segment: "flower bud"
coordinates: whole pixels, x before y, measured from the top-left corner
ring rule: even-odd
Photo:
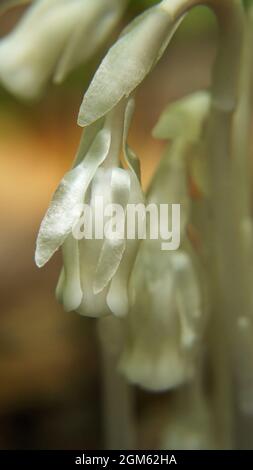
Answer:
[[[195,364],[199,346],[199,338],[202,331],[203,319],[203,304],[199,282],[189,254],[184,250],[162,253],[159,244],[144,241],[141,245],[131,278],[130,287],[133,293],[133,303],[127,321],[128,325],[126,345],[120,363],[120,369],[130,381],[150,390],[157,391],[169,389],[178,386],[193,378],[195,371]]]
[[[117,316],[124,316],[128,311],[128,282],[139,244],[138,239],[128,240],[126,236],[126,205],[144,202],[138,178],[134,170],[136,159],[128,147],[126,141],[134,104],[131,99],[127,104],[123,101],[109,114],[103,123],[98,123],[88,130],[87,141],[84,137],[73,169],[65,175],[56,192],[41,226],[37,240],[36,259],[37,266],[43,266],[58,248],[62,245],[63,259],[63,270],[60,276],[56,294],[58,299],[67,311],[75,310],[84,315],[96,317],[111,313]],[[121,168],[119,160],[122,144],[128,168]],[[119,209],[119,219],[115,219],[114,208]],[[88,153],[82,157],[84,151]]]

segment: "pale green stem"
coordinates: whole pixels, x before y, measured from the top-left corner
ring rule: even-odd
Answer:
[[[247,13],[245,23],[244,42],[242,58],[240,70],[241,70],[240,85],[240,92],[238,108],[235,115],[234,128],[234,155],[235,177],[240,188],[241,194],[239,201],[240,208],[242,217],[247,218],[251,216],[251,178],[252,168],[250,164],[250,145],[252,112],[253,90],[253,56],[252,52],[253,38],[253,8],[251,7]]]
[[[251,5],[247,12],[245,23],[244,45],[241,66],[240,97],[238,109],[235,116],[234,129],[234,183],[238,188],[237,210],[239,223],[241,218],[241,247],[240,254],[241,270],[238,274],[238,282],[237,289],[241,290],[241,308],[235,319],[234,329],[232,338],[234,347],[234,361],[236,374],[238,405],[237,421],[236,425],[238,442],[244,446],[245,430],[245,423],[242,418],[243,415],[249,417],[253,411],[253,374],[252,355],[253,351],[252,304],[252,250],[253,246],[252,237],[252,196],[251,183],[252,165],[250,157],[253,90],[253,56],[252,52],[253,36],[253,6]],[[249,419],[251,430],[248,425],[248,432],[247,443],[252,445],[252,423]],[[238,320],[240,314],[240,325]]]
[[[133,389],[117,371],[118,358],[121,350],[123,326],[120,320],[113,317],[106,317],[98,322],[101,353],[102,385],[103,417],[104,445],[105,449],[123,449],[127,450],[136,448],[135,430],[136,426],[134,414],[134,398]]]
[[[240,256],[241,242],[240,219],[237,207],[240,189],[233,177],[233,120],[238,100],[239,79],[243,34],[243,10],[241,0],[209,0],[203,1],[163,0],[162,5],[175,21],[193,7],[201,4],[210,7],[216,15],[220,28],[220,42],[213,77],[211,109],[206,135],[210,184],[210,244],[211,251],[210,255],[213,291],[213,297],[220,303],[211,322],[213,351],[220,383],[217,397],[220,413],[219,426],[223,427],[222,432],[223,436],[228,436],[227,445],[231,445],[230,435],[233,400],[231,395],[230,360],[228,349],[231,345],[231,325],[241,310],[244,287],[241,280],[244,276],[244,266],[241,262]]]
[[[110,168],[114,166],[120,166],[120,158],[123,144],[124,122],[125,113],[126,105],[126,100],[121,100],[117,106],[107,115],[105,122],[105,128],[108,128],[111,132],[111,144],[110,149],[105,161],[102,166],[105,168]]]

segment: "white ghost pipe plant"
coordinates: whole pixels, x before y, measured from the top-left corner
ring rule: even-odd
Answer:
[[[0,40],[0,81],[10,92],[19,97],[31,99],[40,95],[50,79],[60,82],[76,67],[90,58],[104,42],[120,20],[128,0],[35,0],[24,14],[15,28],[5,37]]]
[[[125,177],[127,171],[114,164],[107,166],[106,161],[112,147],[113,130],[120,119],[112,120],[112,115],[119,110],[122,103],[141,83],[160,59],[175,31],[189,10],[198,5],[205,5],[213,10],[217,18],[221,33],[210,96],[210,109],[204,132],[208,165],[213,237],[211,246],[210,275],[213,292],[217,289],[222,320],[213,324],[214,336],[221,340],[217,332],[217,326],[227,333],[230,321],[240,309],[241,275],[243,268],[240,258],[241,236],[239,232],[240,222],[236,209],[237,188],[233,188],[233,156],[231,150],[234,113],[238,103],[239,70],[242,46],[243,9],[241,0],[164,0],[136,19],[127,27],[101,63],[85,96],[80,110],[78,122],[94,133],[91,145],[83,142],[86,147],[86,159],[78,156],[75,167],[63,181],[42,224],[38,239],[36,260],[39,265],[44,264],[59,246],[63,245],[64,268],[58,287],[58,295],[67,310],[74,309],[88,315],[99,316],[110,311],[119,316],[127,312],[128,306],[118,309],[120,301],[111,301],[110,290],[123,264],[126,247],[122,251],[99,244],[93,249],[81,247],[81,241],[69,244],[69,237],[73,223],[80,214],[73,211],[74,203],[86,200],[93,208],[93,195],[98,192],[105,198],[113,199],[115,181],[120,183],[116,193],[126,201],[131,179]],[[194,374],[196,357],[202,332],[205,307],[194,256],[185,238],[181,250],[171,254],[168,264],[162,257],[158,271],[157,241],[142,242],[130,281],[132,304],[128,321],[130,336],[121,362],[121,367],[127,377],[135,383],[154,390],[170,388],[187,380]],[[186,155],[188,147],[176,140],[173,149],[174,155]],[[181,196],[186,196],[184,176],[179,186]],[[80,267],[88,256],[87,272],[82,274]],[[122,278],[128,279],[132,268],[126,256],[127,275]],[[177,177],[185,167],[175,164]],[[154,198],[156,183],[149,194],[149,198]],[[186,210],[183,231],[187,225],[188,215]],[[142,287],[147,295],[137,295]],[[161,341],[157,341],[152,334],[154,330]],[[222,364],[228,364],[227,354]],[[138,249],[136,244],[133,257]],[[99,123],[100,129],[94,129]]]
[[[41,225],[37,241],[36,256],[36,262],[38,266],[43,266],[58,248],[62,246],[64,267],[60,277],[57,289],[57,296],[67,311],[75,310],[84,315],[96,317],[111,313],[117,316],[125,316],[128,311],[128,281],[138,246],[138,239],[126,240],[126,226],[123,227],[124,233],[116,233],[108,238],[103,230],[101,238],[95,239],[94,228],[97,222],[96,198],[100,198],[104,206],[118,203],[125,212],[127,204],[137,204],[143,202],[143,198],[137,174],[134,169],[136,160],[126,143],[127,136],[133,109],[133,99],[127,102],[123,101],[108,114],[103,124],[99,123],[89,130],[90,134],[85,137],[79,150],[79,155],[74,168],[66,174],[56,191],[47,213]],[[89,239],[80,234],[81,225],[86,224],[87,220],[84,212],[84,219],[80,218],[82,214],[82,203],[86,203],[91,210],[91,223],[93,236]],[[128,168],[124,169],[120,167],[120,154],[123,146]],[[86,152],[87,143],[91,140],[88,150]]]

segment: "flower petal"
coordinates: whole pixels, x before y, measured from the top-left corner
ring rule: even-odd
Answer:
[[[97,121],[83,130],[80,142],[74,162],[73,167],[77,166],[78,164],[82,162],[86,155],[95,138],[97,134],[102,128],[103,127],[104,119],[102,118]]]
[[[137,230],[141,231],[142,227],[136,227],[136,239],[126,241],[126,248],[119,267],[115,275],[112,279],[110,285],[106,301],[108,306],[114,315],[118,317],[126,316],[129,310],[129,295],[128,288],[130,275],[133,268],[139,244],[139,240],[137,238]],[[131,173],[131,179],[130,196],[128,202],[130,204],[135,204],[144,203],[144,200],[139,183],[134,173]],[[143,225],[145,222],[143,219],[142,221]],[[129,223],[128,219],[127,223]]]
[[[128,287],[130,274],[133,267],[137,252],[139,244],[138,240],[127,240],[126,247],[123,256],[118,269],[112,279],[110,285],[106,300],[108,306],[114,315],[118,317],[122,317],[126,316],[129,310],[129,302]]]
[[[106,239],[103,244],[96,271],[94,283],[94,293],[99,293],[107,286],[117,271],[126,247],[126,242],[124,238],[124,233],[115,234],[115,238]],[[129,200],[131,180],[128,171],[117,168],[112,169],[111,182],[111,194],[112,204],[120,204],[124,211]]]
[[[111,138],[109,133],[106,129],[99,132],[83,162],[67,173],[61,182],[54,195],[48,210],[42,222],[39,232],[37,242],[35,258],[36,264],[40,267],[44,265],[51,257],[54,253],[62,244],[72,229],[75,222],[81,214],[85,193],[98,167],[105,159],[109,151]]]
[[[74,223],[78,218],[81,212],[81,205],[84,195],[84,185],[87,178],[87,172],[80,164],[79,166],[67,173],[64,177],[57,189],[54,195],[48,210],[41,224],[38,236],[35,257],[36,264],[40,267],[44,265],[51,257],[54,253],[62,244],[67,236],[71,231]]]
[[[113,168],[111,178],[111,187],[112,197],[111,195],[112,204],[120,204],[125,211],[127,204],[129,200],[130,194],[131,180],[129,172],[120,168]]]
[[[153,136],[160,139],[170,139],[183,138],[187,140],[195,142],[199,140],[201,136],[204,121],[208,114],[210,103],[210,96],[208,92],[200,91],[189,95],[173,103],[170,103],[161,116],[153,131]]]
[[[202,315],[201,295],[199,286],[195,271],[190,256],[185,252],[179,251],[172,254],[171,259],[172,266],[175,271],[177,281],[176,296],[176,300],[181,326],[181,343],[184,348],[188,349],[192,348],[199,335],[198,328],[195,327]]]
[[[82,288],[81,290],[80,273],[79,258],[78,241],[73,238],[71,233],[66,239],[62,247],[64,270],[64,280],[63,297],[62,295],[64,309],[68,312],[72,311],[77,309],[81,303],[83,295]]]
[[[109,308],[107,307],[106,302],[107,289],[106,288],[96,296],[93,291],[93,283],[95,275],[95,272],[101,248],[102,240],[90,240],[84,239],[79,241],[80,263],[81,283],[83,294],[82,302],[76,311],[82,315],[95,318],[110,314]]]
[[[132,91],[136,88],[150,71],[160,54],[161,49],[169,35],[169,27],[171,23],[171,18],[164,10],[160,9],[158,5],[148,10],[135,21],[111,48],[102,62],[85,96],[80,109],[78,121],[79,125],[86,126],[90,124],[107,113],[124,97],[128,97]]]
[[[95,294],[97,294],[104,290],[113,277],[117,271],[123,256],[125,249],[126,243],[124,239],[120,239],[117,237],[114,239],[111,238],[106,240],[103,244],[96,271],[94,283],[93,288]]]

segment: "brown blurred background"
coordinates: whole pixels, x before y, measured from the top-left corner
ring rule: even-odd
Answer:
[[[42,270],[37,269],[34,262],[34,250],[37,231],[52,194],[62,176],[71,165],[81,132],[76,123],[77,114],[83,94],[103,54],[102,52],[91,63],[75,72],[64,85],[57,87],[51,86],[42,100],[36,103],[26,103],[18,102],[0,87],[0,204],[1,226],[0,261],[1,279],[0,332],[0,449],[59,449],[78,448],[95,449],[103,447],[101,367],[94,320],[83,318],[74,313],[65,313],[55,300],[54,293],[61,262],[59,253]],[[209,86],[211,66],[215,53],[217,33],[213,17],[204,9],[198,9],[185,21],[156,69],[144,83],[137,95],[137,108],[130,138],[131,144],[142,160],[143,184],[146,188],[160,157],[163,144],[152,139],[151,132],[162,110],[168,102],[186,93]],[[164,394],[152,395],[137,391],[137,406],[138,447],[153,448],[159,445],[159,434],[162,424],[161,418],[165,404]],[[5,34],[13,27],[22,9],[15,8],[0,19],[0,36]],[[127,14],[130,19],[136,9],[135,1]]]

